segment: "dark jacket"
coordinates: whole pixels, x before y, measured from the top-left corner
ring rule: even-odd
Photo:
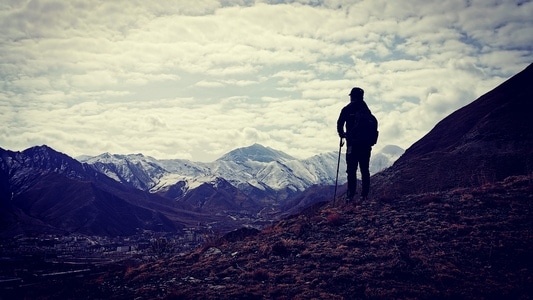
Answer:
[[[370,113],[370,111],[366,103],[363,100],[351,101],[347,106],[342,109],[337,122],[337,131],[340,137],[346,138],[348,145],[351,145],[353,141],[351,139],[352,134],[350,131],[351,128],[353,128],[357,113],[361,111],[363,112]]]

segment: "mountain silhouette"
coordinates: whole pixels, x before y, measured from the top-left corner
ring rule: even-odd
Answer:
[[[305,160],[298,160],[280,151],[256,144],[249,147],[235,149],[213,163],[197,163],[186,160],[158,160],[141,154],[117,155],[105,153],[96,157],[86,157],[82,163],[45,145],[33,147],[20,152],[0,149],[0,236],[80,233],[92,235],[133,235],[142,230],[176,232],[187,226],[201,222],[212,222],[218,231],[226,232],[244,226],[261,227],[289,212],[296,212],[311,204],[318,197],[290,200],[313,184],[329,184],[332,180],[335,157],[330,153],[315,156]]]
[[[13,236],[18,234],[37,235],[46,233],[67,234],[72,232],[96,235],[133,235],[138,228],[145,229],[175,231],[188,224],[207,217],[199,215],[168,199],[123,185],[68,156],[47,146],[36,146],[20,152],[16,152],[0,149],[0,177],[1,181],[0,216],[0,235]]]
[[[404,154],[389,168],[373,177],[373,189],[379,189],[377,196],[438,191],[452,188],[473,186],[502,180],[509,176],[530,174],[533,170],[533,119],[531,115],[533,107],[533,64],[476,100],[451,114],[438,123],[430,132],[406,150]]]

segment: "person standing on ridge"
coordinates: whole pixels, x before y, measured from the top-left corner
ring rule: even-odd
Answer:
[[[342,139],[346,139],[347,148],[346,154],[348,190],[347,192],[346,201],[353,201],[356,192],[357,184],[357,169],[360,168],[362,180],[362,188],[360,201],[366,201],[368,196],[370,185],[370,177],[369,164],[372,146],[376,144],[378,136],[377,121],[371,112],[364,100],[364,90],[358,87],[354,87],[349,94],[351,102],[342,109],[337,122],[337,131],[341,139],[342,146]]]

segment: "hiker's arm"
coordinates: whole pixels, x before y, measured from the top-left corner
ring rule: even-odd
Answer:
[[[346,134],[344,130],[344,125],[346,121],[345,115],[345,111],[344,108],[341,112],[337,121],[337,130],[339,137],[344,138],[346,137]]]

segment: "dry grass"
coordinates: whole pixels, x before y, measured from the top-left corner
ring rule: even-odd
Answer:
[[[391,202],[371,201],[357,207],[352,206],[336,207],[326,206],[312,214],[296,216],[282,221],[258,234],[233,243],[219,244],[220,254],[206,257],[198,250],[185,257],[175,257],[102,278],[96,286],[104,295],[106,286],[113,291],[117,298],[154,298],[154,288],[162,298],[197,299],[351,299],[355,298],[404,299],[460,298],[465,299],[502,298],[526,299],[533,294],[533,276],[530,258],[533,254],[533,214],[532,209],[533,191],[531,178],[509,178],[503,182],[474,188],[400,197]],[[117,276],[123,279],[115,285],[108,283]]]

